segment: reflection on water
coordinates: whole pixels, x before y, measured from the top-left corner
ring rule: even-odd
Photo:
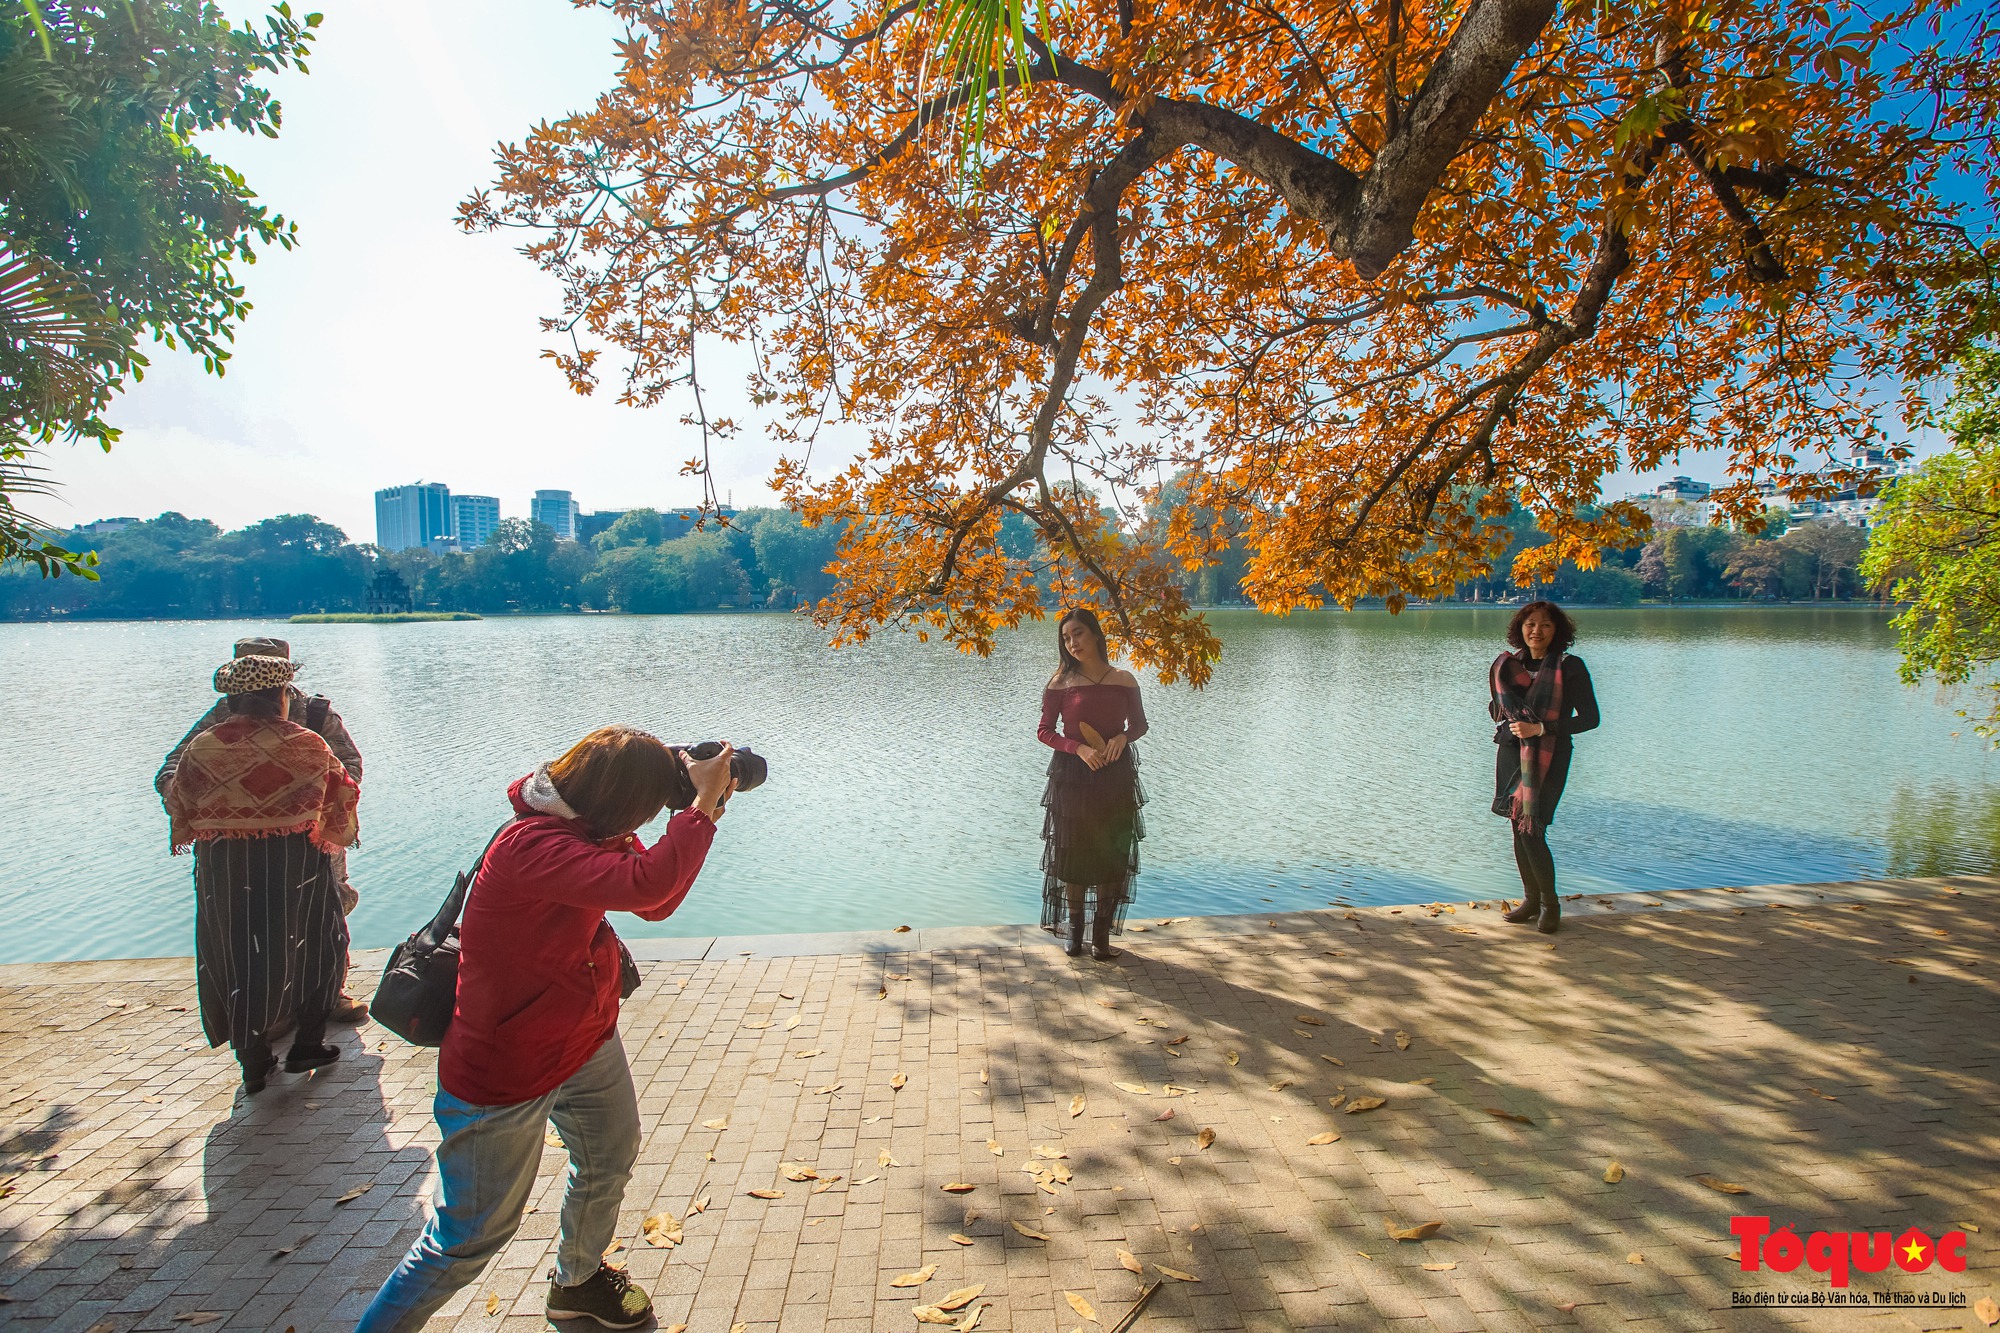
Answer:
[[[287,626],[308,685],[334,697],[366,757],[354,933],[359,945],[389,944],[417,926],[505,813],[504,785],[599,723],[625,720],[681,741],[720,736],[754,744],[772,760],[771,782],[733,802],[707,869],[681,913],[655,926],[621,917],[620,929],[636,935],[851,929],[1036,920],[1043,751],[1034,738],[1040,691],[1054,660],[1052,625],[1008,637],[989,660],[893,638],[834,654],[806,622],[769,616],[527,618],[451,624]],[[1898,686],[1893,634],[1879,611],[1731,609],[1584,611],[1579,646],[1597,684],[1606,724],[1582,739],[1553,839],[1566,890],[1617,891],[1990,869],[2000,834],[2000,792],[1987,751],[1931,693]],[[1440,609],[1266,618],[1236,611],[1213,615],[1227,651],[1207,691],[1148,686],[1152,732],[1141,744],[1150,799],[1138,912],[1142,916],[1498,896],[1516,890],[1504,823],[1489,814],[1493,758],[1483,681],[1507,619],[1503,610]],[[0,960],[186,953],[192,948],[188,861],[168,858],[166,823],[149,784],[160,757],[212,698],[207,678],[249,622],[0,626],[3,678],[54,682],[0,699]]]

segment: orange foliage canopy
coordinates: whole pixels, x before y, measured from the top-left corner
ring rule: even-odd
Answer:
[[[1059,598],[1096,605],[1127,649],[1169,679],[1205,680],[1218,645],[1177,582],[1239,532],[1254,552],[1244,586],[1266,610],[1435,595],[1488,564],[1507,538],[1490,520],[1518,497],[1553,539],[1516,562],[1522,582],[1643,532],[1644,516],[1597,493],[1604,475],[1711,448],[1728,454],[1727,514],[1755,516],[1758,481],[1839,483],[1828,461],[1879,435],[1881,386],[1922,382],[1972,336],[1994,247],[1996,36],[1981,5],[1819,6],[1772,0],[1104,0],[1058,2],[1028,31],[1029,71],[997,57],[984,77],[1004,95],[971,162],[959,136],[966,89],[938,56],[938,11],[915,0],[613,0],[628,28],[618,82],[596,105],[502,150],[497,185],[462,206],[465,226],[537,229],[525,251],[564,282],[562,369],[587,392],[606,349],[624,358],[624,400],[646,406],[689,378],[701,339],[746,341],[758,355],[752,395],[787,450],[775,483],[809,521],[850,525],[820,617],[842,640],[900,623],[984,653],[998,629],[1041,614],[1035,569],[1052,565]],[[831,419],[865,430],[866,449],[831,476],[808,469],[812,438]],[[1010,557],[998,537],[1008,510],[1024,514],[1041,537],[1032,559]],[[1190,499],[1170,524],[1143,521],[1145,498],[1176,477]]]

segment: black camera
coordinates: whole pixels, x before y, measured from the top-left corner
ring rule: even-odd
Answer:
[[[730,770],[737,792],[752,790],[762,785],[768,777],[768,762],[746,746],[738,746],[733,751]],[[712,740],[689,744],[668,744],[669,749],[686,755],[694,761],[710,759],[722,753],[722,742]],[[678,771],[677,789],[668,802],[669,807],[678,810],[692,806],[696,799],[696,791],[692,780],[683,768]]]

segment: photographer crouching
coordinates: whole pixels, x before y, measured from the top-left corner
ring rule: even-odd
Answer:
[[[439,1127],[439,1202],[425,1229],[363,1314],[357,1333],[416,1331],[514,1236],[535,1180],[547,1121],[554,1121],[571,1158],[547,1310],[550,1320],[589,1318],[613,1330],[639,1327],[651,1318],[650,1300],[622,1270],[603,1264],[641,1139],[636,1093],[617,1028],[624,970],[632,965],[604,915],[613,909],[660,921],[676,910],[694,884],[743,761],[728,744],[696,747],[701,759],[630,727],[610,726],[592,732],[559,759],[514,782],[508,790],[517,817],[494,835],[466,898],[461,925],[455,1014],[443,1038],[434,1111]],[[669,804],[679,809],[649,849],[634,834]]]

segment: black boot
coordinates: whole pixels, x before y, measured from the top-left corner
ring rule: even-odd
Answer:
[[[1523,924],[1536,921],[1541,911],[1539,891],[1532,886],[1524,886],[1524,895],[1521,903],[1514,908],[1502,914],[1502,920],[1514,924]]]
[[[1115,908],[1108,910],[1101,904],[1092,922],[1092,957],[1097,961],[1103,962],[1110,961],[1119,956],[1118,951],[1113,950],[1110,945],[1110,934]]]
[[[1074,911],[1070,914],[1068,938],[1065,951],[1068,956],[1079,957],[1084,954],[1084,921],[1081,911]]]
[[[1552,891],[1542,896],[1537,924],[1538,932],[1545,934],[1553,934],[1558,931],[1560,922],[1560,909],[1558,896]]]

